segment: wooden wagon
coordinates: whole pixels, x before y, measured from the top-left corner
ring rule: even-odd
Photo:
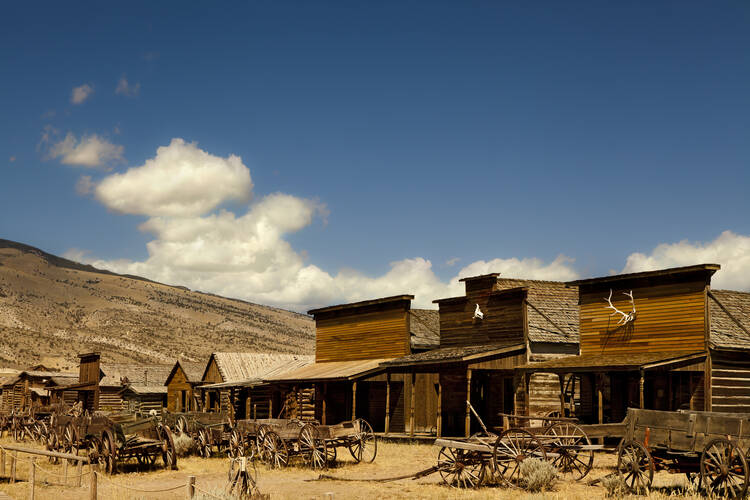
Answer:
[[[738,414],[711,412],[687,411],[671,412],[628,408],[625,436],[618,448],[617,470],[627,488],[634,492],[649,489],[652,483],[654,472],[659,470],[686,474],[690,481],[698,480],[698,488],[705,488],[711,495],[734,498],[743,497],[747,491],[749,479],[748,454],[750,450],[750,414]]]
[[[209,458],[214,454],[226,451],[232,456],[229,444],[232,426],[229,414],[222,412],[200,412],[196,411],[178,413],[164,412],[162,420],[177,436],[185,434],[191,437],[196,444],[200,457]]]
[[[131,414],[108,414],[96,413],[92,415],[61,415],[56,418],[54,431],[57,437],[58,450],[68,453],[76,453],[80,450],[86,450],[90,459],[98,463],[109,473],[116,473],[119,465],[127,462],[136,463],[143,466],[152,466],[160,457],[165,468],[176,469],[177,459],[173,436],[169,428],[161,424],[156,417],[139,418]]]

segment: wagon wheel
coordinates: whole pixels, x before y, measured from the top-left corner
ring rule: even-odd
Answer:
[[[535,458],[546,460],[546,452],[541,442],[531,433],[523,429],[511,428],[500,434],[493,447],[492,464],[494,470],[506,486],[521,486],[522,479],[520,470],[520,466],[526,459]]]
[[[245,455],[248,460],[254,459],[258,453],[257,444],[255,438],[248,433],[243,435],[243,441],[245,449]]]
[[[257,471],[254,463],[250,469],[247,458],[241,458],[231,459],[228,474],[228,484],[226,490],[227,494],[231,496],[235,496],[240,499],[247,499],[254,498],[259,492],[257,486]]]
[[[161,455],[164,468],[169,468],[173,470],[177,470],[177,455],[173,435],[169,428],[165,426],[159,426],[159,436],[162,441],[162,450]],[[149,460],[153,463],[155,462],[156,456],[155,454],[149,454]]]
[[[245,456],[246,452],[246,448],[245,444],[244,439],[240,431],[235,428],[232,431],[229,438],[228,453],[229,458],[236,458]]]
[[[310,424],[305,424],[300,431],[298,441],[298,446],[301,454],[306,465],[310,466],[314,469],[325,469],[328,465],[328,458],[329,454],[327,450],[328,446],[325,439],[320,436],[320,433],[316,427]]]
[[[578,425],[568,422],[559,422],[550,426],[544,431],[544,435],[550,437],[551,441],[546,441],[548,448],[553,448],[557,455],[552,460],[552,464],[562,473],[575,480],[579,480],[586,476],[593,467],[594,451],[590,448],[591,442],[585,433]],[[588,449],[576,449],[581,446],[586,446]]]
[[[52,429],[47,435],[45,444],[45,448],[49,451],[58,451],[59,442],[58,440],[57,433]],[[56,464],[60,462],[60,458],[49,456],[47,461],[51,464]]]
[[[377,454],[377,440],[369,423],[363,419],[358,419],[354,421],[354,426],[357,431],[354,436],[355,440],[349,443],[349,450],[356,462],[364,462],[369,463],[373,462]]]
[[[210,458],[212,451],[212,447],[209,433],[207,429],[200,429],[198,432],[198,447],[200,456],[204,458]]]
[[[147,452],[143,452],[136,455],[136,460],[139,466],[144,467],[151,468],[155,464],[156,460],[156,455]]]
[[[466,488],[475,488],[479,486],[484,482],[485,476],[485,464],[481,452],[476,452],[460,449],[443,447],[439,452],[437,466],[442,479],[445,484],[450,486]]]
[[[617,471],[622,479],[625,486],[630,492],[637,493],[647,491],[651,486],[655,469],[654,462],[650,454],[642,443],[635,441],[621,442],[618,451]]]
[[[746,458],[736,444],[724,438],[717,438],[710,441],[705,447],[701,455],[700,467],[702,484],[706,487],[710,494],[724,498],[743,498],[748,488],[748,464]]]
[[[117,465],[116,448],[114,436],[109,429],[105,429],[102,433],[100,455],[99,463],[104,465],[105,471],[110,474],[112,474],[116,471]]]
[[[62,433],[61,442],[62,448],[65,453],[77,454],[78,450],[78,434],[72,422],[68,422],[64,428]]]
[[[273,431],[269,430],[264,436],[262,444],[262,455],[264,462],[272,468],[280,468],[288,466],[289,452],[286,443]]]
[[[35,420],[30,423],[28,427],[29,431],[29,435],[34,442],[38,442],[42,436],[42,431],[41,426],[39,422]]]
[[[178,436],[183,434],[187,432],[188,430],[188,424],[187,419],[183,416],[179,416],[176,421],[174,426],[175,428],[175,432]]]

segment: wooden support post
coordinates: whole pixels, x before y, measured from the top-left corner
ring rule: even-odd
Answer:
[[[17,452],[13,451],[11,455],[11,476],[10,480],[11,484],[15,483],[16,481],[17,456]]]
[[[603,425],[604,421],[604,402],[603,391],[604,375],[600,373],[596,373],[596,383],[597,395],[598,409],[597,407],[598,415],[598,423]],[[603,438],[599,438],[599,444],[604,444]]]
[[[386,378],[386,405],[385,412],[386,410],[385,419],[385,434],[388,434],[390,430],[390,401],[391,379],[391,373],[387,371]]]
[[[465,404],[465,437],[470,437],[471,433],[471,414],[469,404]],[[470,403],[471,397],[471,388],[472,370],[467,368],[466,381],[466,401]]]
[[[99,468],[97,463],[90,464],[91,468],[90,481],[90,489],[89,496],[90,500],[97,500],[97,473]]]
[[[565,417],[565,408],[566,410],[565,401],[565,391],[564,393],[565,385],[565,375],[561,373],[562,374],[558,374],[560,390],[560,411],[561,417]]]
[[[645,397],[644,393],[645,379],[645,371],[640,369],[639,388],[639,406],[641,409],[645,409]]]
[[[64,459],[62,464],[63,472],[63,480],[65,485],[67,485],[68,479],[68,459]]]
[[[187,498],[188,500],[192,500],[194,498],[195,494],[195,486],[196,476],[189,476],[187,486]]]
[[[269,401],[268,405],[269,411],[269,418],[274,418],[273,413],[273,396],[269,397]]]
[[[354,420],[356,417],[356,410],[357,388],[357,382],[356,380],[352,382],[352,411],[351,420]]]
[[[253,419],[257,419],[257,403],[255,403],[251,406],[253,406]]]
[[[6,453],[4,449],[0,449],[0,477],[5,477],[6,471]]]
[[[77,476],[76,481],[76,486],[81,488],[82,480],[83,466],[83,462],[79,459],[77,462],[76,472]],[[94,471],[92,470],[90,466],[90,470]]]
[[[437,424],[436,422],[437,430],[437,436],[438,438],[442,437],[442,386],[439,374],[438,375],[438,382],[437,387],[438,391],[437,398]]]
[[[410,405],[410,436],[414,437],[415,429],[415,412],[416,390],[416,372],[411,372],[411,382]]]
[[[326,425],[326,421],[327,405],[326,401],[327,393],[327,383],[323,383],[322,405],[322,416],[321,421],[322,425]]]
[[[35,500],[36,473],[36,461],[35,457],[31,457],[30,462],[30,494],[29,496],[30,500]]]

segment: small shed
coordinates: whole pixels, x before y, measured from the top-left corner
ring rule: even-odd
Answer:
[[[202,384],[202,376],[206,365],[202,363],[189,362],[177,360],[164,383],[167,389],[167,409],[172,412],[198,411],[202,405],[200,405],[200,399],[196,390],[197,386]]]

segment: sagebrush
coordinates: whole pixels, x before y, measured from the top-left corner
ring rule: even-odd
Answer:
[[[550,489],[558,475],[557,469],[550,463],[544,460],[533,458],[529,458],[521,463],[520,468],[520,472],[525,482],[526,489],[532,492],[537,492]]]

